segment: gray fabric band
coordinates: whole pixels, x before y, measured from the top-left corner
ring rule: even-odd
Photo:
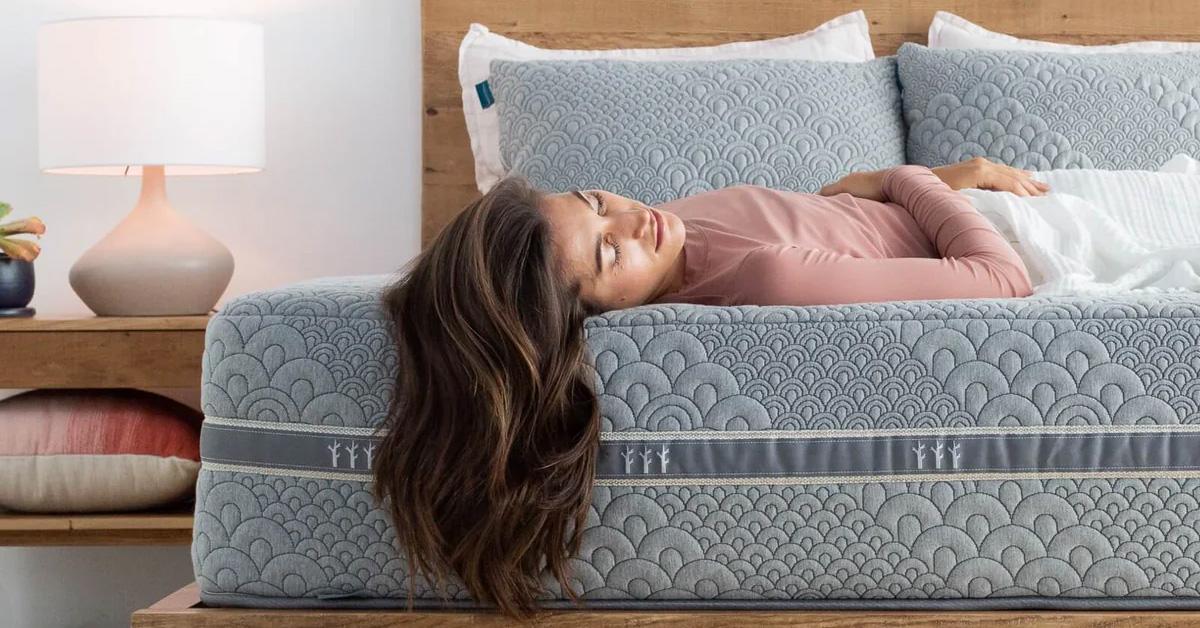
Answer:
[[[275,429],[268,425],[262,428],[214,424],[205,422],[201,429],[200,450],[202,461],[295,470],[369,474],[374,451],[379,445],[381,439],[372,436],[303,432]]]
[[[937,475],[1044,472],[1052,473],[1187,471],[1200,470],[1200,431],[1102,432],[1100,425],[1094,433],[1033,433],[1005,434],[1002,430],[947,436],[918,436],[814,437],[715,439],[601,441],[596,479],[736,478],[741,477]],[[318,433],[205,423],[201,437],[201,455],[203,462],[297,471],[368,475],[379,438],[357,434]]]
[[[1143,434],[1014,434],[994,433],[947,437],[889,437],[745,440],[720,442],[706,441],[604,443],[596,471],[600,477],[660,476],[671,477],[694,477],[868,475],[1021,472],[1049,471],[1056,472],[1123,471],[1162,469],[1186,470],[1200,465],[1200,434],[1157,433]]]

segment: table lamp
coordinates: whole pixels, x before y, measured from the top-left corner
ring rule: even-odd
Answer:
[[[90,309],[100,316],[201,315],[209,313],[228,285],[234,265],[230,250],[170,206],[165,195],[165,176],[250,173],[261,170],[264,164],[265,106],[262,26],[251,22],[189,17],[117,17],[59,21],[41,25],[38,36],[39,165],[43,173],[141,176],[141,194],[134,208],[122,221],[74,263],[68,275],[71,287]]]

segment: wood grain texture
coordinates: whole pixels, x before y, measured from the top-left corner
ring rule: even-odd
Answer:
[[[136,530],[73,530],[65,532],[47,531],[28,532],[8,531],[0,531],[0,546],[50,547],[55,546],[141,546],[190,545],[192,538],[192,531],[190,526],[186,529],[158,529]]]
[[[0,369],[0,388],[104,388],[127,387],[151,388],[166,387],[199,388],[201,363],[206,326],[213,316],[177,316],[113,317],[66,315],[39,315],[26,318],[0,318],[0,354],[8,368]]]
[[[5,331],[0,328],[0,353],[7,367],[0,370],[0,388],[191,388],[200,386],[205,330],[138,331]]]
[[[150,606],[148,610],[177,611],[191,609],[200,605],[200,601],[198,584],[193,581],[184,586],[155,603]]]
[[[50,514],[0,513],[0,546],[163,545],[189,545],[192,537],[193,507],[176,507],[162,511],[106,514]]]
[[[752,626],[814,626],[826,628],[904,628],[955,626],[974,628],[1049,626],[1060,628],[1104,627],[1113,628],[1156,627],[1179,628],[1200,624],[1200,612],[1064,612],[1042,611],[992,612],[926,612],[729,611],[552,611],[527,624],[517,624],[495,613],[450,611],[360,610],[283,610],[206,608],[201,605],[197,586],[193,582],[148,608],[134,612],[131,623],[134,628],[272,628],[279,626],[302,628],[333,626],[360,628],[380,628],[403,625],[413,627],[478,627],[526,625],[551,626],[558,628],[610,628],[616,626],[663,626],[725,628]]]
[[[471,21],[480,22],[498,31],[517,33],[536,31],[561,32],[655,32],[744,33],[749,32],[796,33],[805,31],[829,19],[859,8],[865,11],[873,34],[925,32],[935,11],[946,10],[989,28],[1022,36],[1048,34],[1124,34],[1144,39],[1167,33],[1200,33],[1200,4],[1190,0],[868,0],[850,3],[843,0],[602,0],[425,0],[423,6],[423,31],[450,31],[462,28]]]
[[[0,333],[20,331],[143,331],[197,330],[204,331],[213,315],[181,316],[156,316],[136,317],[114,316],[84,316],[72,314],[39,314],[32,317],[0,318]]]
[[[468,202],[479,195],[474,185],[473,160],[462,114],[462,99],[457,77],[458,46],[471,21],[485,24],[492,30],[541,47],[587,49],[714,45],[731,41],[771,38],[806,31],[829,19],[861,7],[867,14],[876,55],[890,55],[905,41],[924,43],[933,12],[944,9],[999,32],[1057,42],[1095,45],[1147,39],[1200,41],[1200,1],[1183,0],[872,0],[850,3],[832,0],[423,0],[423,152],[422,241],[424,246]]]

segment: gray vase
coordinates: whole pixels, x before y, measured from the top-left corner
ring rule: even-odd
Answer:
[[[0,252],[0,316],[29,316],[33,314],[33,308],[26,307],[33,297],[35,285],[34,263],[13,258]]]

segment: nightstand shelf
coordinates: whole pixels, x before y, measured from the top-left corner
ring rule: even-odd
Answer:
[[[191,543],[193,508],[189,505],[156,511],[90,514],[38,514],[7,512],[0,513],[0,546],[124,545],[178,545]]]
[[[0,355],[4,356],[5,368],[0,369],[0,388],[176,388],[199,387],[206,325],[212,316],[100,317],[96,316],[41,314],[28,318],[0,318]],[[191,540],[192,508],[188,502],[159,510],[140,512],[93,514],[40,514],[0,512],[0,546],[189,544]]]

